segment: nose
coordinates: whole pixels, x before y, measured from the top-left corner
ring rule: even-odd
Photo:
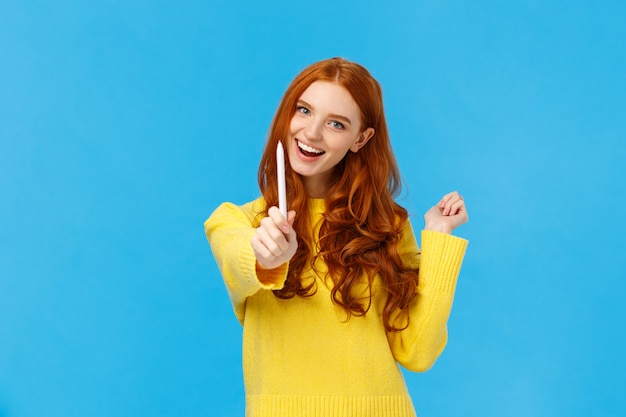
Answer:
[[[306,140],[313,141],[320,140],[322,136],[323,123],[312,118],[311,118],[305,127],[304,131]]]

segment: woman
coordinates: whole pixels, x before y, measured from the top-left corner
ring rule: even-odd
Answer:
[[[399,174],[388,136],[380,86],[364,67],[338,57],[310,65],[289,85],[274,118],[259,169],[260,198],[241,206],[225,203],[216,209],[205,223],[206,234],[228,290],[237,318],[243,326],[243,361],[247,416],[416,416],[398,363],[410,370],[421,372],[430,369],[447,342],[447,322],[467,241],[449,234],[468,219],[463,198],[456,192],[449,193],[426,213],[420,253],[406,210],[392,200],[400,188]],[[278,208],[275,149],[280,140],[285,148],[288,215],[284,219]]]

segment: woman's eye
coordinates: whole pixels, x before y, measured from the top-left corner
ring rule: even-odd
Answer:
[[[331,121],[330,123],[332,127],[343,130],[344,129],[344,125],[340,122],[336,121]]]
[[[303,106],[297,106],[296,110],[301,113],[307,115],[310,113],[310,110],[307,108]]]

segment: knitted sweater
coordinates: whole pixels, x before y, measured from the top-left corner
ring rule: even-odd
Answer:
[[[273,270],[257,271],[255,258],[250,242],[255,230],[255,216],[264,209],[265,201],[261,198],[241,206],[225,203],[219,206],[205,222],[205,231],[214,256],[222,275],[237,318],[243,326],[243,365],[246,396],[246,416],[251,417],[362,417],[414,417],[415,412],[398,363],[410,370],[420,372],[428,370],[442,352],[447,341],[447,321],[451,310],[456,283],[467,243],[464,239],[432,231],[422,231],[422,252],[418,247],[409,221],[404,226],[399,246],[401,259],[406,266],[419,267],[419,282],[416,295],[410,306],[410,326],[401,332],[386,332],[382,318],[386,295],[379,276],[373,282],[371,307],[364,317],[354,316],[347,320],[346,312],[331,301],[330,290],[331,280],[323,278],[328,267],[319,258],[315,266],[319,275],[310,268],[303,270],[303,279],[315,279],[317,291],[313,296],[279,299],[269,290],[282,288],[287,277],[288,263]],[[310,199],[312,230],[318,231],[324,208],[323,199]]]

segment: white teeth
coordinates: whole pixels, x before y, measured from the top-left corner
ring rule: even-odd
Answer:
[[[323,151],[309,146],[299,141],[297,141],[298,147],[308,152],[312,153],[321,154],[325,152]]]

